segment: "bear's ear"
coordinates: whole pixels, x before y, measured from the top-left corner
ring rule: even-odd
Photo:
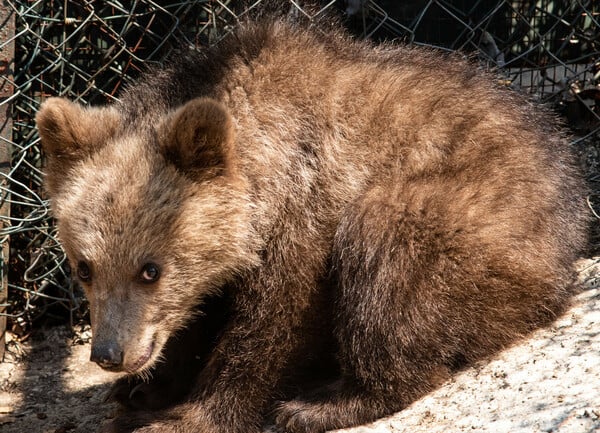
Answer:
[[[233,144],[235,136],[235,130],[233,121],[228,111],[221,103],[209,98],[197,98],[188,102],[173,113],[159,129],[159,137],[162,152],[166,160],[194,178],[209,178],[221,175],[230,174],[233,169]]]
[[[109,138],[114,135],[120,123],[120,118],[117,112],[112,107],[100,108],[87,108],[63,98],[53,97],[45,101],[41,106],[36,116],[36,121],[40,136],[43,150],[48,158],[47,177],[48,190],[52,193],[54,189],[53,174],[60,178],[75,163],[91,155],[104,145]]]

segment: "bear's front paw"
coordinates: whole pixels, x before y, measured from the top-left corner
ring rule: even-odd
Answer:
[[[154,412],[150,411],[126,411],[121,413],[109,423],[102,427],[99,433],[213,433],[222,432],[224,429],[219,429],[209,422],[210,417],[205,413],[202,407],[196,404],[183,404],[167,410]]]
[[[189,432],[189,430],[185,430],[182,426],[171,423],[162,422],[158,422],[151,425],[139,428],[134,430],[133,433],[180,433]],[[201,433],[200,431],[197,432]]]
[[[122,377],[111,388],[105,398],[105,401],[113,401],[118,403],[128,409],[135,410],[147,410],[154,411],[166,408],[175,399],[172,395],[168,386],[161,386],[161,383],[156,381],[152,382],[145,382],[138,378]]]
[[[131,429],[130,427],[124,429],[120,426],[118,424],[110,423],[104,426],[100,429],[99,433],[181,433],[188,432],[187,430],[183,430],[182,427],[172,423],[160,422],[156,422],[146,426]]]
[[[327,423],[328,414],[324,412],[324,408],[322,404],[318,403],[305,402],[300,400],[292,400],[281,404],[276,410],[275,422],[278,433],[323,433],[327,430],[328,421]]]
[[[145,431],[140,429],[154,426],[161,422],[158,419],[155,414],[143,411],[123,411],[112,420],[101,426],[101,427],[98,433],[129,433]],[[165,430],[165,432],[171,432],[175,430]]]
[[[116,402],[124,406],[129,407],[129,402],[132,389],[137,386],[140,382],[139,380],[126,376],[120,378],[113,384],[104,398],[104,402]]]

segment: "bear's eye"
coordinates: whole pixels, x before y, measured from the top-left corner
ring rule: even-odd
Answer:
[[[142,268],[140,275],[141,281],[147,283],[151,283],[157,281],[160,276],[160,272],[159,268],[156,264],[152,263],[146,263]]]
[[[91,271],[89,265],[85,262],[80,260],[77,264],[77,275],[80,280],[84,282],[89,282],[91,279]]]

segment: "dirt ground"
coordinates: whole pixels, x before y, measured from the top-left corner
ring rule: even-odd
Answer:
[[[517,345],[501,353],[493,359],[470,368],[458,375],[441,388],[396,415],[367,426],[347,430],[348,433],[433,433],[470,432],[585,433],[600,432],[600,262],[599,258],[580,263],[583,291],[575,300],[570,310],[550,328],[540,330]],[[114,412],[114,406],[102,402],[110,383],[118,376],[103,371],[89,360],[89,330],[79,330],[74,338],[70,329],[63,327],[42,331],[23,344],[10,343],[6,361],[0,364],[0,433],[92,433]]]
[[[4,363],[0,363],[0,433],[42,433],[95,432],[100,422],[104,421],[112,411],[113,407],[102,402],[103,396],[116,376],[101,369],[89,360],[90,348],[88,335],[89,331],[80,332],[76,338],[68,327],[59,327],[40,331],[24,344],[9,343],[9,352]]]

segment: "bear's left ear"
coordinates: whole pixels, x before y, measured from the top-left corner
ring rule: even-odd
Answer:
[[[173,164],[179,169],[195,178],[208,178],[232,173],[233,167],[233,144],[235,136],[235,130],[233,121],[227,109],[220,103],[210,98],[202,98],[192,99],[174,112],[159,128],[159,139],[161,143],[161,150],[165,159]]]

